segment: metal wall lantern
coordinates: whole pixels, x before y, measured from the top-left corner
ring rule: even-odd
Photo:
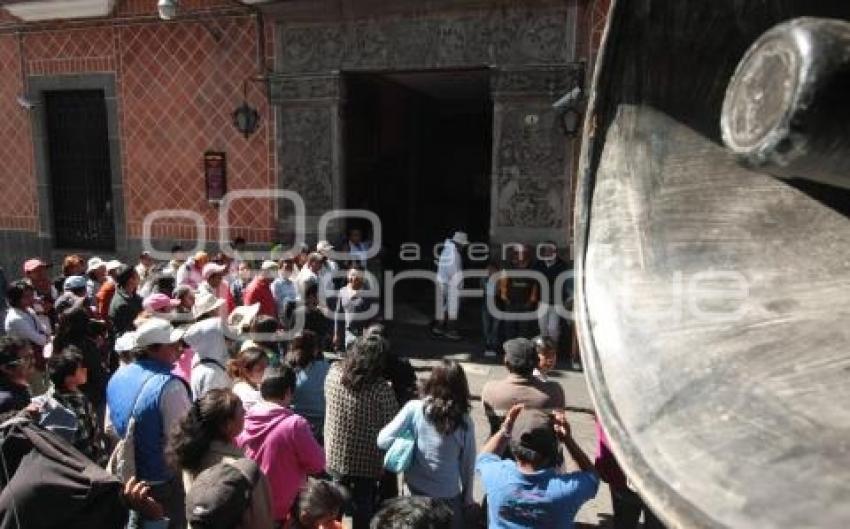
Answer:
[[[256,131],[259,125],[260,117],[259,112],[254,108],[250,106],[247,102],[243,102],[233,113],[233,122],[238,131],[247,139]]]
[[[249,105],[247,101],[247,87],[248,81],[243,82],[243,103],[232,113],[233,123],[237,130],[247,139],[258,129],[261,117],[257,109]]]
[[[582,124],[582,113],[577,109],[573,107],[569,107],[563,110],[562,110],[559,116],[561,127],[564,134],[568,137],[574,137],[578,135]]]

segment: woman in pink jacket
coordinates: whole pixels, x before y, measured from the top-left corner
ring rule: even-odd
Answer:
[[[285,521],[299,490],[306,482],[308,476],[322,473],[325,468],[325,454],[313,435],[309,422],[289,409],[296,382],[296,376],[292,368],[285,366],[266,369],[260,387],[261,400],[246,413],[244,431],[237,437],[237,444],[258,464],[269,480],[273,501],[273,515],[276,521]]]

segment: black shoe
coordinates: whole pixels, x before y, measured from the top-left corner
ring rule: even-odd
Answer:
[[[436,338],[440,338],[445,337],[445,333],[443,329],[436,325],[431,327],[430,332],[431,330],[432,337]]]

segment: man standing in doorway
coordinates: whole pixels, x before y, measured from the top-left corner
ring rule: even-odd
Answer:
[[[532,269],[532,253],[530,247],[523,244],[516,247],[511,259],[508,272],[502,279],[499,286],[500,301],[505,308],[505,312],[510,313],[505,322],[505,338],[531,337],[531,321],[525,318],[526,314],[536,310],[540,292],[540,286],[536,278],[537,272]]]
[[[441,253],[439,257],[436,282],[437,296],[437,317],[432,327],[432,334],[437,337],[441,336],[454,341],[462,339],[457,329],[457,321],[459,312],[460,290],[463,284],[463,271],[461,250],[469,244],[466,232],[456,231],[451,239],[446,239]]]
[[[552,241],[548,241],[538,246],[537,259],[534,269],[541,273],[546,279],[547,288],[542,289],[538,317],[540,335],[552,339],[560,351],[560,342],[562,319],[556,310],[558,306],[564,307],[570,300],[572,296],[572,277],[563,277],[559,283],[559,278],[568,274],[570,269],[566,262],[558,256],[556,244]],[[554,291],[559,287],[559,292]]]

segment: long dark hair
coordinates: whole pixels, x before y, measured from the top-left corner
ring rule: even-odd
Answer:
[[[319,359],[317,337],[313,331],[306,329],[294,337],[290,345],[290,350],[287,354],[285,360],[291,367],[299,369],[305,369],[315,360]]]
[[[341,364],[342,375],[339,382],[345,387],[356,393],[382,379],[386,364],[386,346],[383,338],[376,336],[366,338],[360,338],[353,346]]]
[[[168,455],[171,462],[180,468],[195,472],[199,471],[202,459],[209,449],[211,444],[215,440],[229,442],[229,439],[224,439],[225,427],[237,414],[242,405],[241,400],[231,391],[227,389],[214,389],[209,391],[193,403],[189,413],[182,419],[171,435],[168,451]]]
[[[450,434],[460,427],[467,428],[465,417],[471,409],[469,387],[463,368],[457,361],[443,360],[441,364],[433,367],[430,376],[422,385],[421,393],[425,402],[425,415],[434,425],[438,432],[444,435]]]

